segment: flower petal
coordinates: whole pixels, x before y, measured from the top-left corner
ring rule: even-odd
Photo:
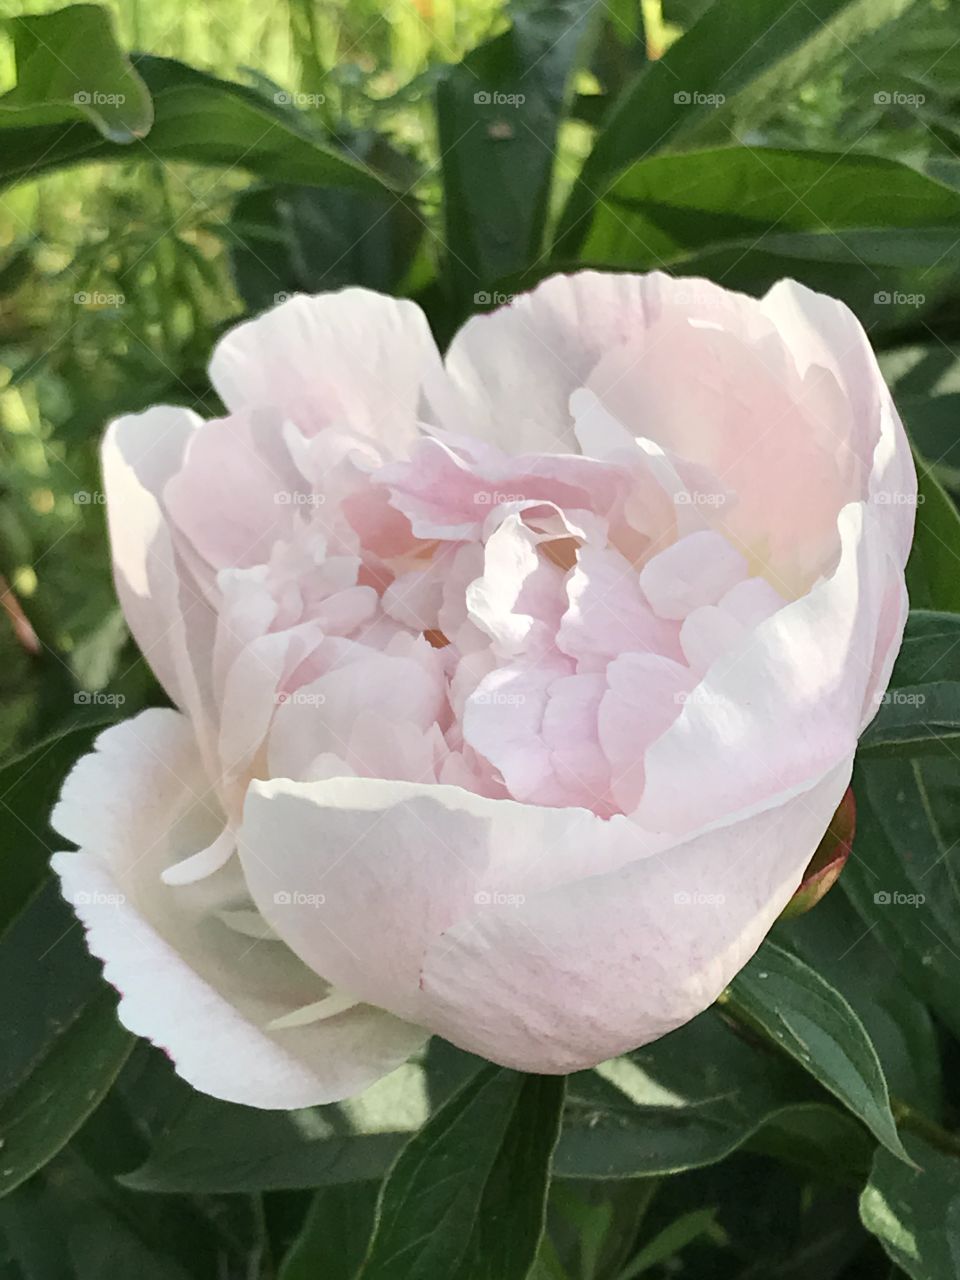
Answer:
[[[513,1068],[532,1072],[563,1073],[586,1068],[666,1034],[706,1009],[754,952],[794,890],[848,783],[852,757],[805,793],[772,810],[707,833],[607,874],[592,876],[533,895],[505,884],[507,901],[479,908],[435,941],[425,958],[422,976],[425,1023],[457,1045]],[[565,855],[563,846],[551,849],[548,856]],[[566,839],[582,838],[575,830]]]
[[[225,1100],[266,1108],[297,1108],[347,1097],[397,1066],[424,1041],[424,1032],[365,1004],[311,1025],[267,1030],[267,1024],[325,997],[327,986],[278,942],[252,940],[220,919],[222,908],[245,898],[235,864],[198,884],[173,888],[162,884],[161,871],[209,841],[221,817],[203,791],[203,773],[187,720],[170,710],[151,710],[100,735],[94,752],[78,762],[67,781],[53,819],[56,829],[82,847],[78,853],[57,853],[52,864],[84,925],[91,951],[105,962],[105,977],[122,992],[118,1015],[126,1027],[166,1049],[180,1074],[194,1087]]]
[[[272,406],[288,416],[308,437],[329,426],[345,427],[385,444],[391,453],[401,454],[418,436],[417,422],[422,384],[427,377],[442,378],[441,362],[423,312],[411,301],[394,299],[363,288],[351,288],[316,296],[296,295],[260,316],[237,326],[218,343],[210,364],[210,378],[221,397],[231,411]]]

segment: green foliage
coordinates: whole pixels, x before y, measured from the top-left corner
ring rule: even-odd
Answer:
[[[960,360],[960,56],[957,0],[653,0],[638,3],[406,0],[387,11],[373,0],[284,0],[272,7],[38,3],[7,15],[0,58],[0,870],[0,1274],[3,1280],[92,1280],[131,1273],[153,1280],[308,1280],[627,1280],[673,1276],[733,1280],[942,1280],[960,1273],[960,879]],[[862,739],[855,775],[857,836],[838,886],[806,916],[782,923],[711,1010],[661,1039],[566,1081],[492,1068],[440,1042],[355,1100],[291,1113],[258,1111],[196,1095],[156,1050],[132,1042],[72,913],[49,880],[50,808],[66,774],[102,725],[164,699],[117,612],[106,545],[96,443],[108,418],[162,401],[217,413],[203,362],[223,327],[288,293],[362,285],[417,299],[442,343],[465,317],[551,272],[583,266],[700,276],[756,295],[785,274],[845,299],[871,334],[915,450],[920,483],[906,636],[887,694]]]

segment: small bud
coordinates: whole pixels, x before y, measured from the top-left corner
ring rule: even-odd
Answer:
[[[856,809],[852,788],[848,788],[805,872],[798,888],[781,914],[780,919],[791,919],[804,914],[819,902],[836,882],[851,852],[856,822]]]

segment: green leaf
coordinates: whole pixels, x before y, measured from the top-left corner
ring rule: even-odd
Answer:
[[[476,294],[476,305],[486,305],[496,281],[538,257],[543,246],[556,138],[567,83],[590,6],[581,0],[569,0],[549,8],[515,12],[510,29],[476,49],[442,76],[437,87],[437,118],[443,179],[449,269],[457,296],[464,305]]]
[[[808,1075],[784,1057],[750,1041],[715,1008],[667,1036],[593,1072],[577,1073],[569,1081],[566,1120],[554,1161],[555,1175],[575,1179],[631,1178],[673,1173],[712,1165],[759,1138],[788,1117],[795,1117],[798,1127],[817,1127],[827,1144],[813,1155],[820,1168],[849,1181],[861,1181],[869,1162],[869,1144],[862,1128],[844,1113],[824,1102],[825,1096]]]
[[[734,103],[736,95],[766,72],[782,79],[791,59],[803,58],[805,46],[830,39],[832,21],[845,12],[863,26],[875,25],[887,16],[887,10],[901,8],[902,3],[882,4],[875,0],[807,0],[800,5],[791,0],[716,0],[688,32],[659,59],[650,62],[623,94],[601,132],[564,210],[557,242],[558,257],[572,257],[586,234],[594,202],[605,195],[613,175],[635,160],[679,143],[716,116],[718,106]]]
[[[617,1276],[617,1280],[631,1280],[653,1267],[666,1262],[684,1249],[688,1244],[711,1231],[715,1225],[717,1211],[713,1208],[705,1208],[691,1211],[675,1220],[639,1251],[628,1266]]]
[[[148,139],[123,146],[103,139],[92,126],[74,123],[16,127],[12,118],[0,118],[0,186],[77,162],[110,159],[178,160],[239,169],[272,181],[339,188],[367,193],[391,205],[398,197],[388,181],[320,140],[297,112],[242,85],[218,79],[170,59],[143,56],[136,65],[153,99],[156,118]]]
[[[960,681],[960,614],[920,609],[912,609],[908,616],[902,644],[891,677],[891,688],[945,681]]]
[[[148,134],[153,120],[153,108],[149,91],[116,42],[111,16],[105,8],[80,3],[48,14],[30,14],[8,19],[7,26],[12,31],[17,69],[17,86],[0,98],[0,125],[23,127],[87,121],[105,138],[122,145]]]
[[[864,1226],[878,1238],[892,1261],[914,1280],[954,1280],[960,1273],[960,1157],[945,1154],[914,1136],[908,1136],[907,1147],[917,1167],[911,1169],[878,1148],[870,1179],[860,1198],[860,1214]]]
[[[385,210],[383,200],[352,191],[324,190],[313,187],[277,185],[242,192],[234,207],[227,240],[238,289],[252,312],[275,304],[278,294],[297,292],[313,293],[355,285],[396,294],[413,260],[425,227],[410,205],[398,200]],[[388,154],[380,139],[371,146],[351,145],[351,152],[385,168]],[[403,186],[412,185],[412,178],[406,177]]]
[[[144,1191],[211,1193],[271,1191],[329,1186],[380,1179],[409,1138],[427,1120],[431,1109],[478,1069],[478,1060],[460,1053],[455,1069],[442,1073],[410,1062],[356,1097],[343,1103],[285,1112],[264,1111],[191,1093],[185,1102],[176,1102],[146,1163],[123,1178],[124,1185]]]
[[[277,1280],[353,1280],[366,1252],[375,1217],[379,1189],[375,1181],[323,1188],[315,1196],[300,1234],[285,1256]]]
[[[870,327],[916,318],[918,298],[932,294],[936,268],[944,272],[944,257],[960,231],[960,192],[903,163],[865,154],[728,146],[722,148],[644,158],[622,172],[603,194],[582,250],[585,263],[602,268],[638,270],[666,267],[676,274],[704,276],[749,293],[762,293],[781,276],[798,276],[807,284],[846,298]],[[910,230],[903,228],[905,208],[909,208]]]
[[[923,460],[919,464],[924,470],[931,466],[938,476],[948,476],[947,482],[955,487],[960,473],[960,434],[957,430],[957,423],[960,418],[960,393],[955,392],[940,394],[900,394],[896,396],[897,405],[910,437]]]
[[[26,753],[0,766],[0,848],[4,850],[0,867],[0,932],[7,925],[45,877],[50,854],[63,846],[63,841],[49,826],[49,815],[66,776],[75,761],[89,750],[102,725],[90,724],[58,735],[39,744]]]
[[[884,694],[877,715],[860,739],[859,750],[866,758],[890,755],[917,755],[944,754],[956,757],[960,741],[960,683],[952,680],[892,688]]]
[[[542,1235],[550,1161],[558,1135],[565,1080],[555,1077],[526,1076],[498,1068],[486,1068],[464,1086],[423,1128],[402,1152],[382,1188],[374,1237],[357,1280],[497,1280],[524,1280],[534,1262]]]
[[[0,972],[30,979],[7,982],[0,987],[0,1193],[5,1195],[41,1167],[66,1144],[108,1090],[132,1047],[133,1037],[116,1021],[116,996],[102,981],[97,963],[87,953],[76,917],[59,896],[59,886],[49,880],[0,939]]]
[[[895,958],[901,974],[956,1035],[960,1035],[960,1013],[955,995],[960,988],[960,961],[955,943],[960,934],[960,896],[956,864],[960,835],[960,781],[953,758],[858,761],[854,776],[859,818],[853,853],[840,882],[865,924]]]
[[[917,518],[913,545],[907,567],[907,583],[912,605],[919,608],[960,612],[960,513],[930,468],[917,458],[918,486]]]
[[[937,1033],[927,1006],[905,984],[896,959],[884,946],[874,930],[866,930],[849,900],[838,887],[806,915],[776,925],[771,938],[791,950],[842,994],[860,1018],[876,1050],[892,1096],[936,1119],[942,1110],[942,1087]],[[847,873],[846,867],[840,879],[841,885]]]
[[[751,1024],[759,1027],[851,1110],[889,1151],[908,1161],[891,1110],[887,1086],[877,1053],[861,1021],[844,997],[803,961],[768,940],[732,983],[728,993],[731,1008]]]

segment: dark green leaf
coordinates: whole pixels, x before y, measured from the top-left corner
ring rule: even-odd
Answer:
[[[943,754],[956,756],[960,743],[960,682],[942,681],[890,688],[884,695],[876,717],[861,737],[859,750],[869,759],[879,755],[916,755]]]
[[[908,616],[903,642],[891,678],[891,688],[939,682],[960,680],[960,614],[920,609],[913,609]]]
[[[377,1183],[369,1182],[322,1188],[315,1197],[300,1235],[287,1253],[279,1270],[278,1280],[353,1280],[366,1252],[374,1221],[379,1189]]]
[[[871,760],[859,762],[854,776],[859,816],[853,854],[840,881],[864,922],[895,958],[901,974],[955,1032],[960,1035],[960,1013],[955,995],[960,988],[960,962],[955,941],[960,935],[960,903],[956,863],[960,846],[960,782],[953,758],[904,760]]]
[[[878,1148],[870,1180],[861,1196],[860,1209],[862,1222],[879,1239],[890,1258],[913,1280],[954,1280],[960,1273],[960,1157],[943,1153],[912,1135],[907,1140],[907,1148],[918,1167],[911,1169]]]
[[[912,605],[918,608],[960,612],[960,516],[955,505],[929,467],[918,460],[918,504],[914,542],[907,568],[907,583]]]
[[[438,126],[445,199],[446,236],[455,291],[462,304],[488,305],[496,281],[536,258],[542,249],[557,131],[567,83],[589,6],[580,0],[569,0],[549,8],[515,12],[511,29],[476,49],[439,81],[437,93]]]
[[[382,1188],[374,1237],[357,1280],[492,1280],[524,1280],[534,1262],[542,1232],[550,1162],[557,1139],[565,1083],[562,1078],[527,1076],[497,1068],[486,1068],[452,1097],[403,1150]]]
[[[788,947],[841,993],[862,1021],[874,1045],[892,1096],[936,1119],[942,1107],[938,1037],[929,1011],[903,981],[896,959],[885,949],[875,930],[867,930],[839,885],[813,910],[799,918],[776,925],[772,938]],[[846,867],[840,879],[841,886],[847,873]]]
[[[7,20],[13,36],[17,71],[17,86],[0,98],[0,128],[38,126],[65,123],[68,127],[85,120],[112,143],[126,144],[149,133],[154,112],[148,89],[117,44],[108,10],[96,5],[76,4],[52,13],[23,15]]]
[[[161,1134],[146,1163],[123,1179],[126,1185],[139,1190],[174,1192],[242,1192],[321,1187],[380,1179],[412,1133],[427,1120],[431,1100],[435,1106],[477,1069],[477,1059],[458,1054],[458,1069],[447,1072],[431,1099],[435,1074],[412,1062],[348,1102],[288,1112],[265,1111],[224,1102],[192,1093],[184,1100],[173,1079],[171,1098],[162,1103],[152,1124]]]
[[[731,1009],[765,1031],[782,1048],[850,1109],[893,1154],[907,1160],[890,1107],[886,1081],[875,1049],[863,1025],[847,1001],[829,983],[797,957],[768,940],[728,988]]]
[[[933,291],[935,267],[943,274],[949,244],[960,232],[960,192],[898,161],[862,154],[731,146],[676,155],[661,155],[637,162],[619,176],[604,193],[583,248],[584,260],[594,266],[634,270],[667,267],[674,273],[706,276],[733,288],[760,294],[781,276],[797,276],[807,284],[846,298],[870,327],[916,317],[919,301]],[[910,209],[910,231],[903,230],[905,207]]]
[[[49,1041],[42,1059],[36,1064],[30,1076],[0,1102],[0,1138],[3,1142],[0,1166],[0,1195],[6,1194],[38,1170],[62,1148],[106,1093],[132,1046],[132,1037],[121,1027],[116,1017],[116,1001],[113,993],[103,989],[84,1009],[82,1015]]]
[[[825,1096],[805,1073],[788,1060],[751,1041],[714,1008],[669,1035],[601,1069],[572,1076],[569,1087],[566,1121],[553,1166],[558,1177],[604,1179],[668,1174],[717,1163],[786,1116],[795,1116],[799,1128],[819,1124],[828,1155],[821,1148],[819,1164],[841,1178],[856,1179],[866,1169],[870,1148],[862,1128],[843,1113],[823,1101]]]
[[[74,762],[88,751],[101,726],[93,724],[74,729],[42,742],[25,754],[0,766],[0,848],[4,850],[0,867],[0,932],[45,877],[50,854],[63,846],[64,842],[49,826],[49,815],[65,778]]]
[[[0,185],[86,160],[125,159],[179,160],[240,169],[273,181],[355,190],[383,200],[386,207],[398,198],[387,181],[334,149],[308,129],[298,114],[246,87],[210,76],[169,59],[146,57],[139,59],[137,67],[153,98],[156,119],[148,139],[123,146],[104,140],[90,124],[18,126],[0,118]]]
[[[354,192],[301,187],[275,186],[243,192],[234,207],[228,240],[234,273],[240,293],[250,309],[257,312],[275,304],[279,295],[295,292],[313,293],[356,285],[384,292],[396,292],[412,261],[423,232],[423,222],[408,204],[398,200],[386,210],[382,201]]]

